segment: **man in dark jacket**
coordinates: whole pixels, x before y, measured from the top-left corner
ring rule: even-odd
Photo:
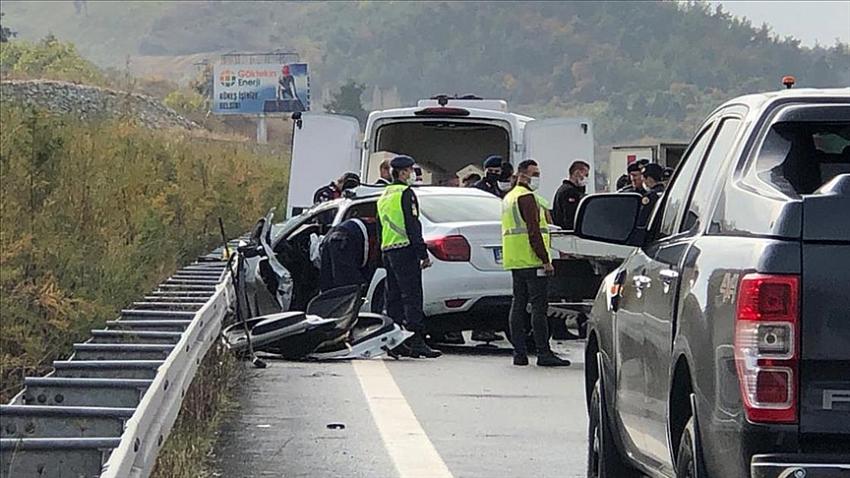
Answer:
[[[638,218],[638,227],[646,227],[657,202],[661,197],[665,189],[663,184],[664,168],[657,164],[652,163],[645,166],[642,171],[645,186],[649,188],[644,194],[641,203],[641,208]]]
[[[503,166],[510,163],[505,162],[501,156],[497,155],[491,155],[484,160],[485,177],[476,183],[475,187],[500,198],[504,197],[506,191],[503,187]],[[498,334],[494,330],[487,328],[480,328],[472,331],[471,340],[490,343],[488,342],[503,340],[503,337]],[[450,340],[454,339],[454,335],[450,335]],[[463,343],[462,335],[459,343]]]
[[[630,180],[630,184],[624,188],[617,191],[619,192],[631,192],[640,194],[644,194],[646,191],[643,180],[642,169],[645,164],[640,161],[631,164],[627,167],[627,171]]]
[[[321,245],[320,290],[324,291],[348,285],[368,285],[379,261],[378,233],[376,219],[369,217],[365,218],[351,218],[333,227],[323,239]]]
[[[503,160],[501,156],[497,155],[491,155],[484,161],[485,175],[475,186],[477,188],[490,193],[500,198],[505,195],[499,187],[499,182],[501,177]]]
[[[360,185],[360,178],[358,174],[351,172],[347,172],[338,179],[319,189],[314,194],[314,204],[333,200],[342,197],[343,191],[355,188]]]
[[[569,166],[569,177],[565,180],[556,192],[553,203],[553,222],[564,230],[573,230],[575,215],[580,199],[585,195],[587,178],[589,174],[590,166],[587,162],[580,160],[576,160]]]

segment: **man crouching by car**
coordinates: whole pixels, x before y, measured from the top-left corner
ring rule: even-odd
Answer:
[[[323,239],[321,245],[320,289],[322,292],[336,288],[351,285],[368,285],[380,261],[378,242],[379,242],[376,218],[371,217],[351,218],[333,227]]]

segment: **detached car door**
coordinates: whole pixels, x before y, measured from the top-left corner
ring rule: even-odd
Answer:
[[[523,133],[524,150],[523,159],[534,159],[541,167],[541,183],[538,192],[541,196],[551,203],[558,188],[568,175],[568,168],[574,160],[583,160],[591,165],[586,192],[590,194],[595,192],[595,181],[594,150],[592,124],[589,119],[575,118],[555,118],[543,120],[534,120],[526,123]]]
[[[317,113],[303,113],[300,126],[294,126],[287,206],[287,217],[292,217],[313,205],[313,196],[316,190],[336,179],[348,171],[360,173],[361,165],[361,135],[358,121],[354,117]]]

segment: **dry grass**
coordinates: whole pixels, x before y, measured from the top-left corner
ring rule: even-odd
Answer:
[[[197,478],[209,476],[209,460],[215,444],[216,432],[224,416],[234,405],[234,397],[244,371],[237,359],[217,342],[209,351],[191,385],[184,400],[182,408],[170,435],[159,455],[152,478]]]
[[[221,243],[216,218],[222,217],[231,236],[247,230],[269,208],[285,197],[286,157],[247,144],[209,140],[174,131],[155,131],[136,126],[130,121],[84,122],[72,117],[59,117],[22,109],[3,101],[0,113],[0,168],[3,174],[0,183],[0,404],[19,391],[23,376],[42,374],[54,360],[70,353],[72,343],[85,339],[90,330],[117,316],[118,310],[145,293],[184,264]]]

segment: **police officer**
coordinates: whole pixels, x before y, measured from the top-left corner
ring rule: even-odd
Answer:
[[[639,162],[634,162],[627,167],[627,172],[629,177],[630,183],[628,186],[618,190],[618,192],[629,192],[643,194],[645,193],[642,171],[643,165]]]
[[[378,236],[376,219],[368,216],[363,218],[351,218],[333,227],[323,239],[321,245],[320,291],[324,291],[349,285],[365,285],[369,283],[379,260]]]
[[[549,256],[549,227],[542,199],[534,191],[539,187],[540,171],[535,160],[525,160],[517,166],[516,186],[503,198],[502,211],[503,268],[512,271],[513,295],[509,321],[511,341],[514,347],[513,364],[520,366],[528,365],[526,337],[526,325],[529,321],[527,306],[531,304],[531,326],[538,355],[537,366],[569,366],[570,362],[555,355],[550,348],[547,318],[548,286],[549,277],[555,272]]]
[[[474,185],[477,188],[490,193],[501,198],[504,194],[498,185],[501,177],[503,160],[501,156],[497,155],[491,155],[484,160],[485,176]]]
[[[390,163],[393,183],[386,186],[378,202],[378,221],[384,265],[387,273],[385,302],[388,315],[395,321],[414,333],[401,347],[398,353],[416,358],[422,357],[431,358],[439,357],[441,353],[430,348],[424,341],[425,329],[423,307],[422,270],[432,265],[423,239],[417,199],[410,186],[415,183],[414,160],[408,156],[397,156]]]
[[[509,184],[506,186],[504,180],[505,165],[511,166],[498,155],[489,155],[484,162],[485,176],[475,184],[475,187],[496,196],[502,198],[507,191]],[[488,342],[503,340],[503,337],[496,333],[495,330],[488,328],[479,328],[472,331],[471,339],[475,341]],[[450,339],[455,338],[451,334]],[[464,343],[462,342],[451,342],[454,343]]]
[[[569,166],[569,177],[563,181],[556,193],[553,202],[553,210],[552,214],[554,223],[564,229],[569,230],[573,229],[575,216],[579,201],[585,195],[587,178],[589,174],[590,166],[587,162],[580,160],[576,160]]]
[[[503,159],[501,166],[501,175],[497,183],[503,197],[510,191],[513,186],[514,174],[514,170],[513,165],[509,162]]]
[[[645,192],[641,201],[641,208],[638,218],[638,227],[645,227],[656,204],[661,197],[665,189],[663,184],[664,168],[657,164],[653,163],[643,166],[642,173],[644,184],[649,189]]]
[[[347,172],[335,181],[332,182],[316,191],[313,198],[314,204],[329,201],[340,198],[345,190],[356,188],[360,185],[360,178],[358,174],[351,172]]]

